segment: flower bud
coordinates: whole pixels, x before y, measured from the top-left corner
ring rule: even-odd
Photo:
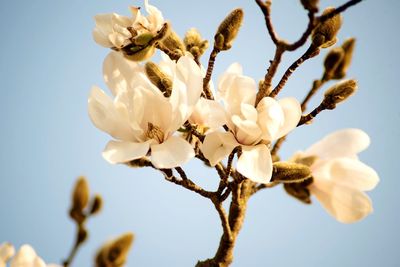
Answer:
[[[243,20],[244,13],[242,9],[239,8],[232,11],[222,22],[218,28],[215,37],[214,35],[215,42],[214,47],[220,50],[228,50],[231,48],[233,40],[235,39],[237,35]]]
[[[120,267],[124,265],[126,261],[129,250],[133,241],[134,237],[132,233],[127,233],[115,240],[105,244],[98,252],[96,258],[96,267]]]
[[[130,47],[128,46],[124,48],[124,54],[125,58],[126,58],[133,61],[142,61],[146,60],[152,56],[155,52],[155,47],[150,45],[145,47],[136,46]]]
[[[99,195],[95,195],[95,196],[92,201],[90,212],[91,215],[94,215],[100,212],[101,208],[102,210],[103,202],[102,197]]]
[[[319,0],[301,0],[301,3],[305,9],[311,12],[315,12],[314,13],[318,12]]]
[[[163,92],[164,96],[168,97],[171,95],[172,89],[172,81],[169,76],[162,72],[159,67],[155,63],[151,62],[147,62],[145,65],[145,72],[150,81]]]
[[[87,206],[89,199],[89,187],[87,181],[84,177],[79,177],[75,185],[75,187],[73,193],[72,202],[73,200],[72,206],[74,210],[81,211]]]
[[[323,22],[318,24],[314,30],[312,34],[312,44],[317,47],[326,48],[331,46],[335,44],[337,40],[336,36],[338,32],[340,29],[342,22],[342,15],[338,14],[330,18]],[[329,7],[324,10],[323,15],[325,15],[335,10],[335,8],[331,7]]]
[[[273,164],[273,172],[271,181],[277,182],[288,183],[296,183],[303,181],[308,178],[311,177],[311,171],[309,167],[305,165],[296,163],[288,162],[276,162],[274,163]]]
[[[345,77],[352,60],[352,57],[355,45],[355,40],[354,38],[350,38],[345,41],[342,45],[342,50],[344,51],[344,55],[341,61],[338,65],[333,75],[333,79],[341,79]]]
[[[182,41],[180,37],[176,34],[176,32],[171,29],[169,32],[169,33],[161,42],[164,47],[170,51],[179,55],[184,55],[185,51],[186,51],[185,46]]]
[[[336,71],[338,66],[340,65],[344,56],[344,51],[341,47],[337,47],[332,49],[331,49],[327,55],[324,62],[325,71],[323,77],[323,79],[327,81],[331,79]]]
[[[326,109],[334,109],[338,103],[342,102],[348,98],[356,92],[357,88],[357,82],[354,80],[346,80],[336,84],[325,92],[324,97],[323,104],[325,105]]]
[[[209,45],[208,41],[203,39],[197,29],[193,28],[192,28],[186,32],[184,40],[183,40],[187,51],[188,51],[196,58],[200,57],[207,49]]]

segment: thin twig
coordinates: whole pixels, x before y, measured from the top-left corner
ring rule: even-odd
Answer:
[[[294,71],[305,61],[319,54],[319,49],[314,47],[315,46],[310,46],[305,53],[292,64],[286,71],[282,77],[278,84],[270,94],[269,96],[271,97],[275,97],[285,85],[287,81]]]
[[[306,110],[307,105],[309,101],[315,94],[325,83],[328,80],[324,79],[319,79],[321,80],[315,80],[311,89],[308,93],[304,99],[301,104],[301,108],[303,112]]]
[[[336,8],[330,12],[326,14],[319,17],[318,19],[319,23],[321,23],[333,17],[338,14],[343,12],[350,7],[355,5],[359,3],[364,0],[351,0]]]
[[[302,116],[297,126],[297,127],[308,123],[313,119],[321,112],[324,110],[328,109],[327,108],[324,102],[323,102],[318,106],[311,112],[307,115],[306,116]]]
[[[223,229],[225,235],[226,234],[230,240],[231,238],[232,240],[232,235],[231,230],[226,212],[222,205],[222,204],[223,203],[218,200],[214,201],[213,202],[213,203],[219,215]]]
[[[215,60],[217,56],[220,51],[215,47],[214,47],[211,53],[209,58],[207,70],[205,78],[203,80],[203,91],[206,96],[207,99],[214,99],[210,89],[209,86],[209,82],[210,82],[214,66]]]
[[[270,0],[268,0],[264,2],[261,0],[256,0],[256,2],[260,8],[263,13],[265,18],[265,22],[271,39],[276,46],[278,46],[280,41],[273,27],[272,21],[271,18],[271,7],[272,1]]]
[[[304,45],[311,33],[315,26],[315,14],[313,11],[309,11],[308,14],[309,21],[307,27],[305,31],[302,35],[299,40],[291,44],[287,44],[285,48],[288,51],[293,51]]]
[[[252,194],[254,194],[263,189],[268,188],[272,188],[280,184],[280,182],[273,182],[275,181],[271,182],[267,184],[261,184],[255,187],[253,190]]]

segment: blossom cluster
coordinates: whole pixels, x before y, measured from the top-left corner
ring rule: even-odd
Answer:
[[[236,171],[246,178],[257,184],[269,184],[273,175],[273,158],[270,151],[272,142],[286,135],[297,127],[303,114],[300,103],[293,97],[278,99],[266,96],[256,101],[258,85],[254,79],[243,74],[242,66],[238,63],[231,64],[215,83],[203,84],[206,73],[203,67],[192,54],[186,51],[177,59],[161,52],[161,60],[158,64],[141,62],[148,60],[154,53],[160,32],[166,23],[160,11],[145,0],[145,6],[148,16],[143,16],[137,7],[131,7],[132,17],[127,17],[116,14],[105,14],[96,16],[96,26],[92,34],[97,44],[113,49],[104,60],[103,71],[104,80],[110,90],[111,96],[96,86],[92,88],[88,102],[89,115],[94,125],[111,136],[113,140],[109,141],[103,152],[103,157],[110,163],[128,163],[135,160],[145,158],[157,169],[171,169],[181,166],[196,156],[204,156],[208,161],[210,166],[214,166],[227,159],[234,149],[239,149],[238,159],[234,167]],[[371,201],[364,192],[373,189],[380,179],[374,170],[357,159],[357,154],[369,146],[369,138],[362,130],[346,129],[329,135],[304,152],[297,152],[290,161],[306,164],[304,159],[312,159],[308,164],[312,173],[312,180],[306,189],[319,200],[331,215],[341,222],[349,223],[362,219],[372,211]],[[188,133],[193,129],[200,135],[194,141]],[[214,97],[210,98],[203,92],[203,88],[210,88]],[[156,78],[149,72],[149,68],[156,74]]]

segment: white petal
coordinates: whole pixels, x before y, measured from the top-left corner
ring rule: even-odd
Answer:
[[[247,120],[243,120],[238,116],[234,115],[233,117],[232,115],[232,121],[236,127],[235,134],[237,140],[242,144],[247,145],[251,145],[260,141],[260,139],[262,132],[257,123],[253,121]]]
[[[112,18],[112,14],[99,14],[94,17],[96,25],[95,29],[93,31],[93,37],[96,42],[102,46],[107,47],[111,47],[114,45],[109,41],[108,36],[111,32],[112,34],[112,24],[111,20]]]
[[[117,92],[121,90],[125,90],[129,87],[133,77],[133,73],[137,71],[141,71],[141,67],[135,62],[127,59],[119,52],[111,51],[105,59],[103,65],[103,74],[104,80],[111,91],[113,95],[117,95]]]
[[[154,33],[160,29],[164,21],[161,11],[154,6],[150,5],[147,0],[144,1],[145,8],[148,14],[147,20],[149,21],[151,28],[150,26],[150,31]]]
[[[332,181],[324,179],[314,179],[314,182],[309,187],[312,194],[315,195],[318,200],[330,215],[337,219],[339,222],[346,223],[352,223],[361,220],[373,211],[371,199],[366,194],[358,190],[344,186],[339,185]]]
[[[205,127],[209,128],[209,131],[213,131],[217,129],[226,123],[226,118],[225,111],[221,105],[217,101],[213,100],[209,100],[204,98],[200,98],[193,111],[189,120],[191,123],[199,125]]]
[[[232,63],[228,68],[219,78],[218,85],[218,93],[220,97],[225,98],[226,94],[226,90],[231,87],[231,85],[235,77],[239,75],[242,75],[243,71],[242,66],[238,63]]]
[[[282,109],[278,102],[274,99],[270,97],[264,97],[257,106],[258,116],[258,123],[262,131],[262,139],[269,142],[275,139],[276,135],[277,135],[279,130],[284,123],[284,114]]]
[[[239,146],[239,144],[234,137],[231,132],[212,132],[206,136],[204,141],[201,146],[201,150],[206,158],[210,161],[211,166],[214,166],[232,152],[233,149],[237,146]]]
[[[111,140],[107,145],[102,154],[105,159],[112,164],[121,163],[125,163],[135,159],[143,158],[148,153],[150,146],[151,140],[141,143],[137,143],[121,141],[117,141]]]
[[[244,103],[251,105],[254,105],[256,94],[256,85],[255,81],[251,78],[246,76],[234,76],[232,82],[228,88],[220,89],[226,91],[225,97],[223,99],[229,113],[238,115],[241,114],[241,104]]]
[[[151,145],[151,162],[158,168],[172,168],[177,167],[182,165],[194,157],[195,155],[194,151],[191,145],[186,141],[180,137],[174,136],[170,136],[167,140],[160,144]]]
[[[278,101],[278,102],[282,109],[284,114],[284,122],[282,126],[281,126],[275,139],[277,139],[287,134],[292,130],[297,127],[297,125],[302,115],[302,112],[300,104],[295,98],[284,98]]]
[[[5,267],[5,263],[15,254],[15,249],[11,244],[6,242],[7,243],[4,243],[0,244],[0,265],[1,267],[3,263]]]
[[[370,139],[366,133],[359,129],[344,129],[333,133],[328,135],[318,142],[313,145],[307,150],[304,152],[308,155],[316,155],[322,158],[349,157],[355,157],[357,153],[361,152],[368,147],[370,143]]]
[[[88,101],[88,109],[89,115],[94,125],[101,130],[106,132],[112,136],[117,139],[127,140],[131,140],[134,135],[130,126],[127,110],[121,107],[117,108],[112,100],[99,88],[94,86],[91,91]]]
[[[252,121],[257,122],[258,117],[258,113],[255,107],[252,105],[244,103],[242,103],[241,106],[241,113],[244,117],[247,121],[248,120]]]
[[[108,35],[105,35],[100,29],[96,28],[94,28],[92,34],[93,38],[95,41],[95,42],[104,47],[109,48],[113,47],[113,43],[109,40]]]
[[[31,266],[37,256],[35,251],[30,245],[26,245],[26,244],[22,246],[21,246],[19,250],[15,256],[11,261],[10,263],[10,267],[20,267]]]
[[[237,165],[237,171],[249,179],[255,182],[260,183],[267,183],[270,181],[272,174],[272,160],[270,152],[266,145],[261,144],[256,146],[242,146],[242,153],[238,160]]]
[[[330,170],[331,174],[330,179],[336,183],[339,184],[362,191],[368,191],[373,189],[377,185],[379,181],[379,177],[377,173],[370,167],[360,161],[356,159],[346,158],[337,158],[330,161]]]

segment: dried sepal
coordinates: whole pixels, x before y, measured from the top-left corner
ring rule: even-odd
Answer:
[[[127,259],[128,253],[134,239],[134,235],[131,233],[127,233],[112,241],[107,243],[101,247],[96,256],[95,261],[95,267],[120,267],[124,265]]]
[[[275,182],[288,183],[297,183],[303,181],[311,176],[311,172],[310,168],[306,165],[290,162],[274,162],[273,165],[273,172],[271,181]]]
[[[342,17],[340,13],[334,16],[319,24],[315,28],[312,33],[312,44],[317,47],[324,48],[330,47],[335,44],[337,40],[336,36],[341,27],[342,23]],[[329,7],[324,10],[323,15],[325,15],[335,10],[335,7]]]
[[[232,44],[238,33],[242,23],[243,19],[244,13],[242,9],[239,8],[232,11],[222,22],[218,28],[216,33],[214,37],[215,42],[214,47],[220,50],[228,50],[231,48]]]

